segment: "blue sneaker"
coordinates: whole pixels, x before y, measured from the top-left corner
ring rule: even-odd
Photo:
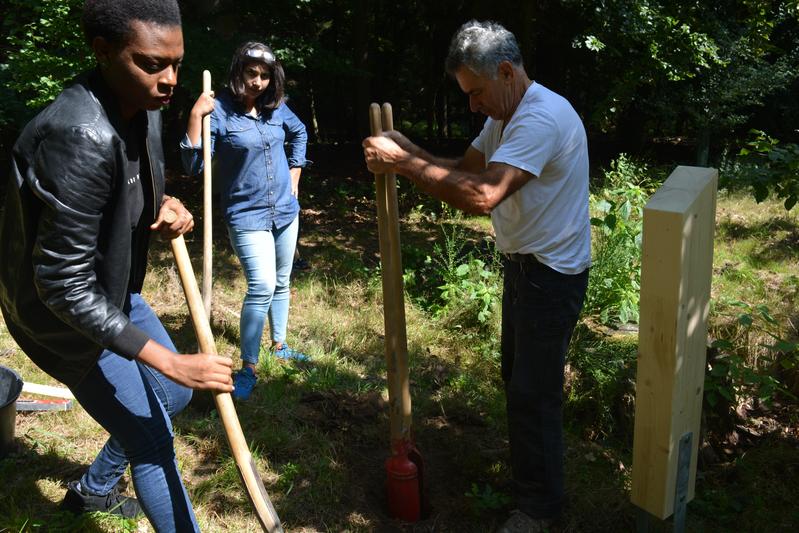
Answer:
[[[234,390],[232,393],[232,397],[237,400],[247,400],[251,395],[254,387],[257,381],[254,371],[249,367],[245,366],[238,372],[234,376]]]
[[[309,356],[301,352],[292,349],[284,342],[279,350],[274,350],[275,357],[279,359],[286,360],[306,361],[310,359]]]

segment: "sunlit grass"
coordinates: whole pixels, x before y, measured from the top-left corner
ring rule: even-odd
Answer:
[[[241,424],[266,487],[288,531],[379,531],[399,526],[386,516],[384,505],[384,461],[389,452],[382,299],[379,265],[374,257],[376,227],[367,225],[329,240],[327,234],[310,232],[301,238],[312,269],[294,276],[288,344],[312,357],[310,362],[278,362],[264,348],[258,367],[259,382],[250,401],[236,404]],[[510,494],[503,389],[500,377],[498,318],[478,330],[436,318],[422,303],[439,296],[435,286],[405,299],[415,438],[427,462],[429,487],[436,514],[429,519],[435,531],[486,531],[496,527],[508,512],[502,496]],[[567,531],[610,531],[612,526],[630,526],[635,519],[628,498],[630,474],[630,398],[636,348],[634,334],[614,338],[583,324],[574,335],[567,386],[567,446],[567,478],[571,509]],[[5,493],[0,500],[0,528],[20,529],[26,523],[60,525],[86,531],[150,531],[146,520],[124,521],[102,517],[64,518],[57,510],[66,482],[81,474],[106,439],[106,435],[78,405],[68,412],[19,415],[16,428],[19,452],[0,464]],[[720,333],[722,325],[713,322],[726,307],[724,298],[767,303],[781,321],[796,315],[798,266],[788,244],[796,235],[797,213],[786,213],[779,204],[756,205],[746,197],[721,195],[719,205],[714,270],[711,332]],[[210,394],[197,392],[191,406],[174,420],[179,464],[203,532],[258,531]],[[144,292],[183,352],[197,350],[180,283],[166,243],[155,244]],[[238,368],[239,311],[246,284],[228,245],[216,242],[213,325],[218,352],[233,358]],[[405,266],[417,268],[442,242],[440,227],[462,226],[476,251],[490,228],[487,218],[448,218],[419,208],[403,221]],[[0,364],[16,368],[28,382],[56,384],[36,367],[16,348],[0,321]],[[724,497],[708,496],[706,505],[728,513]],[[199,241],[189,241],[195,269],[199,273]],[[356,252],[347,251],[355,241],[362,243]]]

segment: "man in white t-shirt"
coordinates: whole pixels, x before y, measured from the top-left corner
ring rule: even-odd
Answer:
[[[409,178],[419,189],[468,213],[491,214],[497,247],[504,257],[504,289],[502,311],[502,374],[506,387],[509,435],[515,497],[518,508],[499,531],[544,531],[560,515],[564,497],[562,406],[563,373],[567,348],[584,300],[590,263],[590,227],[588,207],[588,159],[586,135],[580,118],[567,100],[527,77],[515,36],[497,23],[470,21],[457,30],[450,47],[445,67],[468,96],[471,110],[488,116],[482,131],[459,160],[432,156],[396,131],[365,139],[363,144],[367,167],[375,173],[395,172]]]

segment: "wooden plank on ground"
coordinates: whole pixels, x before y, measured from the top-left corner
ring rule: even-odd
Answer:
[[[709,312],[718,171],[708,168],[678,166],[644,208],[639,337],[631,501],[657,518],[665,519],[673,513],[679,441],[686,432],[693,432],[690,474],[687,503],[693,498],[706,358],[707,320]]]

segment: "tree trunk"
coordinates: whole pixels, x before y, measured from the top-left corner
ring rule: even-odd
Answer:
[[[696,165],[702,167],[706,167],[709,165],[710,145],[710,130],[709,125],[702,125],[697,137]]]
[[[314,141],[318,143],[322,141],[319,129],[317,115],[316,104],[314,91],[313,84],[312,80],[309,84],[309,90],[310,106],[311,114],[312,132],[314,137]]]
[[[354,13],[358,13],[357,20],[351,21],[355,27],[362,22],[362,27],[359,31],[355,31],[355,36],[353,44],[354,64],[357,71],[354,94],[354,116],[356,139],[360,139],[369,135],[370,129],[368,112],[369,106],[373,98],[371,91],[370,78],[368,74],[370,70],[369,44],[374,32],[374,17],[377,10],[375,3],[365,0],[356,0]]]

